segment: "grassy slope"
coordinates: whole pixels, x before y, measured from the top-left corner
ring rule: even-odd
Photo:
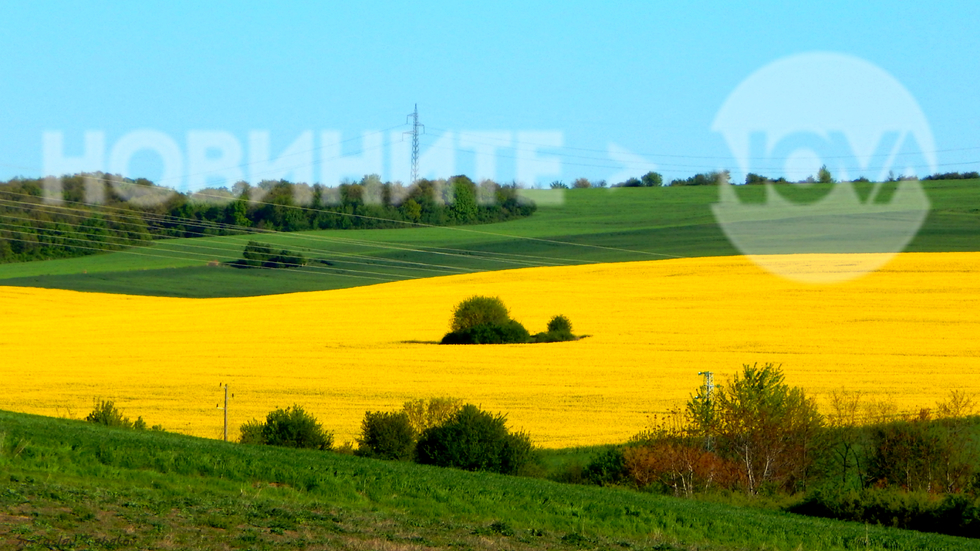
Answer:
[[[329,231],[253,236],[168,240],[146,248],[79,258],[17,264],[0,265],[0,284],[167,296],[245,296],[350,287],[390,280],[537,265],[589,263],[738,254],[716,224],[709,206],[717,200],[717,189],[694,187],[568,191],[564,205],[543,207],[530,218],[491,225],[443,228]],[[923,182],[933,206],[925,225],[906,250],[919,252],[980,250],[980,181]],[[245,242],[252,238],[302,252],[309,257],[330,260],[333,266],[295,270],[239,270],[206,266],[209,260],[229,261],[240,257]],[[762,188],[738,188],[744,201],[760,201]],[[818,186],[809,192],[818,195],[827,190]],[[348,253],[367,256],[345,257]]]
[[[79,422],[0,412],[0,429],[5,445],[0,453],[0,548],[36,549],[59,548],[286,548],[407,549],[460,547],[465,549],[616,548],[649,549],[847,549],[944,550],[975,549],[977,541],[798,516],[779,512],[678,499],[616,489],[563,485],[546,481],[368,460],[322,452],[243,446],[171,434],[108,429]]]

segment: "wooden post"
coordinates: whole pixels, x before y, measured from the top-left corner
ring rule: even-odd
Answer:
[[[228,384],[223,385],[219,383],[219,388],[223,386],[224,388],[224,407],[222,408],[220,402],[216,407],[224,410],[224,441],[227,442],[228,440]]]
[[[228,440],[228,386],[226,383],[224,386],[224,434],[224,441],[227,442]]]

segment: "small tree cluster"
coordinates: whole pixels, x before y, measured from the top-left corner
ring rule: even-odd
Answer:
[[[655,417],[653,428],[635,436],[622,451],[625,472],[630,483],[639,488],[651,487],[679,496],[689,497],[696,493],[719,488],[729,489],[741,487],[738,464],[722,457],[711,449],[710,440],[704,438],[691,421],[691,413],[675,410],[662,417]]]
[[[570,321],[565,315],[555,315],[549,322],[547,326],[547,331],[533,335],[532,340],[537,343],[546,342],[559,342],[575,340],[578,338],[572,332],[572,326]]]
[[[868,467],[863,477],[867,486],[890,486],[933,493],[958,493],[970,490],[975,484],[980,487],[980,459],[973,430],[963,419],[973,414],[976,405],[962,390],[952,390],[947,401],[937,403],[935,410],[923,409],[916,415],[878,422],[871,427],[870,444],[862,446],[869,451],[863,463]]]
[[[257,444],[296,448],[305,448],[325,450],[331,449],[333,437],[332,433],[325,431],[315,417],[308,413],[299,404],[284,409],[278,408],[268,414],[264,423],[254,420],[244,423],[241,427],[240,443]]]
[[[420,435],[416,450],[416,458],[419,463],[475,471],[490,471],[513,475],[530,460],[532,447],[529,436],[524,432],[511,433],[506,427],[506,417],[501,414],[495,415],[481,410],[475,405],[467,404],[454,414],[445,423],[428,429]]]
[[[771,363],[761,367],[745,365],[741,374],[736,374],[729,384],[716,389],[714,402],[710,404],[710,424],[700,424],[696,427],[699,433],[707,435],[721,456],[738,462],[741,466],[747,493],[754,494],[767,487],[792,491],[805,487],[813,457],[817,434],[824,423],[814,401],[806,396],[800,388],[787,386],[780,368]],[[691,401],[687,409],[691,412],[697,411],[698,405]]]
[[[116,408],[113,401],[101,400],[96,403],[94,410],[86,416],[85,421],[111,427],[129,428],[139,430],[147,430],[148,426],[141,416],[135,421],[131,421],[128,417],[123,416],[122,412]],[[162,425],[154,425],[151,430],[163,430]]]
[[[783,176],[775,179],[771,179],[763,175],[752,173],[746,173],[745,182],[746,185],[756,185],[769,183],[778,184],[785,184],[789,183]]]
[[[637,178],[634,177],[622,182],[613,185],[612,187],[661,187],[664,183],[663,176],[659,173],[651,171],[641,177]]]
[[[406,401],[401,412],[366,412],[361,428],[361,433],[357,439],[358,447],[354,452],[358,456],[395,460],[412,460],[415,456],[415,447],[418,437],[428,429],[446,423],[462,406],[462,401],[451,397],[436,397],[429,399],[419,399]]]
[[[563,315],[556,316],[549,322],[547,332],[539,333],[532,336],[522,324],[510,318],[509,312],[499,297],[492,297],[476,295],[461,302],[455,307],[450,325],[452,330],[443,337],[441,344],[495,344],[568,341],[577,339],[571,332],[571,322]]]
[[[655,485],[671,492],[676,496],[690,497],[694,494],[718,488],[730,488],[737,487],[741,481],[738,465],[701,446],[679,435],[655,440],[645,445],[626,448],[623,453],[625,468],[634,484],[639,487]]]
[[[413,459],[419,463],[470,470],[481,470],[511,474],[522,468],[531,458],[531,445],[529,437],[523,432],[513,433],[507,430],[505,415],[485,412],[473,405],[460,405],[461,401],[450,398],[436,398],[429,400],[407,401],[402,412],[366,412],[358,442],[357,455],[382,459],[401,460]]]
[[[893,404],[872,400],[864,400],[858,392],[834,392],[831,401],[831,410],[821,466],[826,472],[826,483],[790,510],[797,513],[871,523],[886,524],[901,528],[975,537],[980,511],[980,445],[977,435],[978,418],[974,414],[974,401],[964,391],[952,390],[946,400],[937,403],[935,409],[921,409],[917,414],[901,414]]]
[[[806,486],[822,420],[813,401],[805,396],[802,389],[786,386],[781,370],[777,366],[767,364],[761,367],[747,365],[725,385],[716,387],[711,394],[704,386],[690,399],[684,412],[675,412],[650,431],[637,437],[623,451],[625,468],[632,482],[638,487],[655,486],[678,495],[688,496],[714,488],[741,489],[750,495],[765,491],[785,490],[793,492]]]
[[[686,179],[675,179],[670,182],[670,187],[679,186],[692,186],[715,185],[720,185],[728,182],[730,173],[726,170],[697,174]]]
[[[531,335],[520,323],[514,320],[508,320],[501,324],[482,324],[462,331],[448,333],[443,337],[442,344],[503,344],[526,343],[531,340]]]
[[[278,251],[269,245],[254,241],[249,241],[246,245],[243,252],[243,259],[232,262],[232,266],[240,268],[291,268],[304,266],[308,262],[302,254],[283,249]]]
[[[623,449],[616,447],[612,447],[596,455],[582,470],[582,481],[592,484],[602,486],[622,484],[627,481],[630,473],[627,467]]]
[[[429,428],[443,424],[463,406],[462,400],[450,397],[436,397],[429,399],[417,399],[408,401],[404,404],[403,408],[416,435],[420,434]]]
[[[389,460],[410,460],[413,456],[416,434],[409,419],[408,413],[403,412],[372,412],[368,411],[362,423],[361,434],[357,441],[359,446],[355,453],[360,456]]]
[[[500,298],[476,295],[461,302],[454,308],[451,324],[451,331],[443,337],[442,344],[491,344],[524,343],[529,342],[531,336],[520,323],[510,318],[509,312]]]

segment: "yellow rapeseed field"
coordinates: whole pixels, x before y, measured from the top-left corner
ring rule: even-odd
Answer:
[[[821,286],[795,283],[763,271],[742,256],[526,269],[409,281],[342,290],[238,299],[168,299],[0,287],[0,409],[83,418],[98,398],[114,400],[126,415],[179,432],[216,438],[221,436],[220,383],[230,383],[233,436],[242,422],[295,402],[315,414],[340,442],[353,440],[365,411],[395,409],[411,398],[451,395],[491,410],[507,412],[511,427],[526,429],[538,445],[553,447],[622,441],[646,426],[650,415],[681,404],[701,382],[698,371],[713,370],[719,383],[746,363],[781,362],[790,384],[800,385],[825,404],[828,392],[842,387],[877,393],[907,409],[932,405],[954,387],[980,394],[980,253],[899,254],[883,270],[844,284]],[[447,327],[453,305],[472,294],[499,295],[530,332],[542,331],[552,314],[569,316],[577,333],[591,336],[578,342],[528,345],[436,346]]]

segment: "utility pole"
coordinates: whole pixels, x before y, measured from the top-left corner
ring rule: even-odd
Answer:
[[[709,371],[704,371],[697,374],[704,376],[704,386],[705,390],[704,401],[704,405],[709,409],[705,412],[708,416],[708,422],[709,424],[713,423],[713,414],[714,406],[712,402],[712,396],[714,388],[713,377],[713,373]],[[705,435],[705,439],[704,446],[706,450],[713,451],[713,438],[709,427],[708,431]]]
[[[221,385],[219,382],[219,388],[223,386],[224,390],[224,407],[221,407],[220,402],[216,407],[223,410],[224,416],[224,441],[227,443],[228,439],[228,384]]]
[[[412,163],[411,184],[415,184],[418,180],[419,143],[419,128],[424,134],[424,125],[420,124],[418,120],[418,112],[417,103],[413,112],[407,116],[407,122],[412,124],[412,132],[404,132],[404,134],[412,133]]]

